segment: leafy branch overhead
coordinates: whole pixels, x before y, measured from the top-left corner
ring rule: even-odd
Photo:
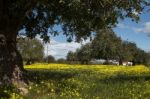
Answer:
[[[0,3],[2,13],[0,13],[0,20],[4,19],[4,25],[6,22],[7,18],[11,17],[11,19],[16,20],[13,22],[18,22],[18,25],[17,23],[15,24],[20,26],[26,30],[26,35],[29,37],[33,38],[38,34],[40,34],[41,38],[45,41],[49,41],[50,34],[55,36],[59,34],[58,31],[55,30],[55,26],[60,25],[63,31],[63,34],[67,36],[67,37],[70,42],[75,35],[77,41],[80,41],[82,37],[83,38],[85,39],[90,36],[92,32],[98,29],[101,29],[105,27],[110,27],[115,26],[115,25],[118,21],[118,19],[123,19],[126,17],[128,17],[136,21],[140,20],[139,19],[139,15],[144,8],[149,5],[148,1],[144,0],[1,0]],[[133,13],[135,12],[139,13],[137,14]]]

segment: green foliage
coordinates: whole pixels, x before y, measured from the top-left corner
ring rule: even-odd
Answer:
[[[122,52],[123,52],[121,56],[120,54],[120,59],[126,61],[132,61],[134,58],[135,52],[136,54],[137,47],[135,43],[127,42],[129,41],[124,41],[122,44]]]
[[[18,99],[22,98],[22,95],[19,94],[18,89],[13,86],[6,86],[4,87],[0,87],[0,99]]]
[[[122,41],[121,38],[117,37],[113,30],[109,28],[104,28],[106,29],[98,30],[96,35],[94,39],[89,43],[84,45],[74,53],[72,53],[72,56],[76,57],[73,54],[77,53],[77,56],[76,56],[79,61],[84,62],[89,61],[93,58],[94,59],[104,59],[106,60],[106,64],[108,64],[108,60],[116,60],[120,62],[121,65],[123,61],[131,61],[135,64],[146,64],[148,62],[147,57],[148,57],[146,52],[137,47],[135,43],[126,41]],[[71,57],[71,53],[69,53],[70,55]]]
[[[17,29],[20,25],[20,27],[26,29],[26,33],[25,33],[27,36],[32,38],[39,34],[44,41],[48,41],[49,37],[49,34],[56,35],[60,33],[53,28],[57,25],[61,25],[62,28],[64,33],[68,38],[68,41],[72,41],[71,40],[75,35],[78,42],[81,38],[87,39],[85,38],[89,37],[92,32],[98,29],[102,29],[104,27],[111,27],[115,25],[118,21],[118,19],[123,19],[127,17],[137,21],[139,20],[139,15],[138,15],[134,13],[135,11],[140,14],[143,10],[143,9],[150,4],[147,0],[127,0],[123,1],[113,0],[29,0],[6,0],[1,0],[0,3],[0,22],[2,22],[1,26],[0,24],[0,29],[4,29],[2,30],[8,29],[9,24],[13,29]]]
[[[76,50],[78,62],[79,60],[81,63],[82,64],[88,64],[91,59],[91,53],[92,55],[91,50],[91,46],[89,42],[88,44],[84,45],[79,49]]]
[[[23,38],[19,38],[18,40],[17,47],[22,56],[24,60],[25,61],[30,62],[39,61],[43,59],[44,53],[44,49],[43,45],[39,40],[35,39]]]
[[[68,52],[67,57],[67,61],[72,64],[78,64],[80,62],[82,64],[88,64],[91,59],[91,47],[90,43],[87,44],[80,47],[82,48],[77,49],[76,52],[70,52],[72,51]]]
[[[55,57],[51,55],[48,55],[45,59],[44,57],[44,62],[50,63],[54,63],[55,61]]]
[[[148,66],[150,66],[150,52],[147,52],[144,57],[146,57],[146,61],[145,59],[146,62],[145,65]]]
[[[94,39],[91,43],[92,51],[92,57],[97,59],[101,59],[100,58],[108,60],[109,59],[116,59],[118,58],[119,48],[121,44],[121,39],[118,37],[116,35],[113,31],[114,30],[112,30],[108,28],[109,29],[105,29],[97,31],[97,34]]]
[[[67,55],[67,61],[70,63],[76,63],[78,60],[77,56],[77,52],[75,52],[69,51]]]
[[[66,61],[66,59],[62,58],[61,58],[56,61],[56,62],[60,64],[68,63]]]
[[[147,53],[143,50],[137,47],[135,43],[131,42],[124,41],[122,44],[122,52],[123,52],[121,56],[120,54],[120,59],[126,61],[131,61],[135,63],[133,64],[146,64],[147,63],[146,59],[147,61]]]

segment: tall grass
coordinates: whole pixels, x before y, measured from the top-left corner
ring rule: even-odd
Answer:
[[[25,66],[25,67],[29,72],[29,78],[31,82],[29,88],[29,93],[23,98],[27,99],[149,99],[150,97],[150,70],[148,67],[140,66],[129,67],[121,66],[117,66],[95,65],[77,65],[57,64],[33,64],[35,65]]]

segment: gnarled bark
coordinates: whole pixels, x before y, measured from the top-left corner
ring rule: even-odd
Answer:
[[[16,82],[19,82],[23,80],[23,71],[24,73],[22,57],[21,56],[17,50],[16,43],[16,38],[18,29],[20,25],[20,21],[21,17],[19,20],[18,16],[13,15],[10,10],[10,2],[13,2],[9,0],[0,0],[0,87],[3,86],[10,85]]]
[[[22,58],[21,56],[17,50],[16,45],[15,36],[10,38],[9,33],[5,33],[5,34],[1,32],[0,33],[0,86],[4,86],[13,84],[14,83],[19,82],[24,80],[23,75],[24,70],[23,67],[23,63]]]

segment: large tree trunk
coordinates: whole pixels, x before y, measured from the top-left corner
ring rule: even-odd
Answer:
[[[6,35],[10,33],[6,33],[4,34],[0,33],[0,86],[4,86],[13,84],[17,84],[19,82],[24,80],[23,75],[24,70],[23,67],[23,63],[22,58],[18,51],[17,52],[16,43],[15,38],[8,38],[11,37]]]
[[[13,16],[10,12],[9,10],[10,4],[10,0],[0,0],[0,87],[3,86],[14,84],[17,82],[21,82],[24,78],[23,77],[23,71],[24,73],[22,57],[21,56],[17,50],[16,43],[17,32],[20,24],[20,20],[17,16]]]

